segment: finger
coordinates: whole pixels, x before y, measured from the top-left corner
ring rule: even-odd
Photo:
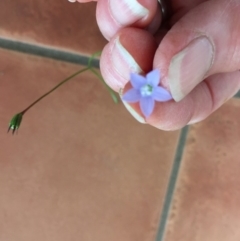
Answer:
[[[183,127],[188,124],[191,124],[199,122],[205,119],[217,109],[224,103],[237,93],[240,87],[240,71],[235,71],[235,72],[223,74],[214,75],[208,78],[203,82],[188,95],[185,99],[180,102],[170,102],[156,106],[155,112],[152,116],[147,122],[152,125],[160,129],[167,130],[174,130],[179,129]]]
[[[162,103],[156,102],[154,111],[150,117],[144,121],[145,122],[159,129],[168,131],[180,129],[188,124],[196,123],[205,119],[217,109],[224,103],[237,93],[240,87],[240,71],[236,71],[231,73],[219,74],[209,77],[199,85],[185,98],[179,102],[171,101]],[[127,104],[127,108],[134,117],[140,122],[144,122],[140,109],[139,104],[131,104],[130,109]]]
[[[123,28],[127,26],[139,27],[143,28],[147,27],[154,19],[155,24],[154,29],[157,29],[160,25],[161,15],[160,9],[157,13],[157,10],[159,7],[156,0],[108,0],[110,1],[103,0],[99,0],[97,6],[97,11],[96,15],[98,24],[101,31],[105,38],[109,40],[116,32]],[[157,23],[159,26],[156,26]]]
[[[208,1],[199,5],[177,22],[164,38],[159,47],[156,53],[154,61],[154,67],[162,70],[163,77],[163,83],[167,86],[169,86],[174,99],[178,101],[182,100],[189,93],[207,76],[218,73],[225,73],[235,71],[240,69],[240,17],[239,13],[240,7],[240,0],[220,0],[218,1]]]
[[[208,1],[209,0],[174,0],[176,1],[171,1],[171,5],[172,9],[174,12],[178,12],[180,10],[184,9],[189,10],[195,7],[201,3]]]
[[[71,1],[77,1],[81,3],[91,2],[95,1],[99,1],[97,0],[68,0]]]
[[[100,64],[101,72],[106,82],[110,87],[116,91],[119,91],[119,89],[124,87],[129,80],[130,73],[144,73],[148,72],[152,69],[152,65],[153,59],[157,46],[156,42],[152,35],[148,32],[144,30],[135,28],[124,28],[119,31],[111,40],[105,47],[101,55]]]
[[[207,0],[176,0],[171,2],[171,9],[174,14],[170,20],[170,26],[172,26],[174,24],[188,12],[192,9],[196,7],[198,5],[204,2],[209,1]]]

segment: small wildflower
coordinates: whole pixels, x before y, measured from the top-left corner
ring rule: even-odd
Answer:
[[[165,89],[162,87],[158,86],[160,82],[160,71],[156,69],[149,72],[146,76],[146,77],[136,74],[132,73],[130,77],[130,81],[133,87],[133,88],[129,90],[122,96],[122,100],[127,101],[125,102],[133,103],[140,102],[140,108],[142,112],[145,117],[149,117],[152,113],[155,105],[155,101],[161,102],[165,102],[171,100],[172,98],[171,94]]]
[[[108,87],[100,73],[98,73],[93,66],[93,62],[96,56],[100,56],[101,55],[101,51],[93,54],[89,59],[87,67],[84,68],[74,73],[63,80],[58,84],[50,90],[41,96],[21,112],[15,115],[14,116],[11,120],[9,124],[8,133],[11,129],[13,135],[19,128],[22,120],[23,115],[30,109],[34,106],[44,98],[46,97],[61,86],[73,78],[82,73],[86,71],[90,71],[98,77],[103,83],[109,92],[111,96],[115,103],[118,103],[118,97],[110,87]],[[75,2],[78,0],[68,0],[71,2]]]
[[[18,130],[20,126],[22,120],[23,114],[24,113],[19,113],[15,115],[14,116],[11,120],[9,124],[8,133],[11,129],[12,130],[12,134],[14,134],[16,130]]]

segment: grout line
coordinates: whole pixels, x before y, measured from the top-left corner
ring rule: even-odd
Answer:
[[[90,57],[65,51],[59,50],[54,49],[45,47],[37,46],[31,44],[14,41],[0,38],[0,48],[16,51],[18,52],[30,54],[53,59],[72,63],[84,65],[86,66]],[[92,62],[92,65],[97,68],[99,68],[99,60],[95,58]]]
[[[71,63],[80,64],[86,66],[90,57],[65,51],[44,47],[34,45],[17,41],[16,41],[0,38],[0,48],[11,50],[23,53],[30,54],[38,56],[45,57],[53,59]],[[97,59],[93,59],[92,64],[93,67],[99,68],[99,60]],[[233,97],[236,98],[240,98],[240,91]]]
[[[236,98],[240,98],[240,91],[238,91],[238,93],[233,97]]]
[[[172,201],[176,183],[179,171],[185,145],[188,133],[189,127],[187,126],[182,129],[179,140],[176,152],[176,155],[174,159],[173,167],[171,173],[167,190],[163,207],[163,210],[161,215],[159,227],[157,235],[156,241],[163,241],[166,226],[169,213],[170,212],[171,202]]]

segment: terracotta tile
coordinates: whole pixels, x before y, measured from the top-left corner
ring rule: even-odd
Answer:
[[[95,18],[96,3],[87,3],[83,4],[75,3],[71,3],[66,0],[60,1],[50,0],[46,1],[24,0],[20,0],[16,1],[0,1],[0,20],[1,24],[0,33],[0,37],[15,40],[32,44],[44,46],[82,53],[88,55],[93,53],[102,49],[106,42],[99,30]]]
[[[166,234],[164,241],[200,241],[204,240],[215,241],[235,241],[240,240],[240,210],[239,206],[240,200],[240,177],[239,173],[240,167],[240,160],[239,156],[240,150],[240,144],[239,140],[240,134],[240,99],[232,99],[209,118],[203,122],[195,125],[191,127],[186,146],[185,153],[183,158],[173,201],[167,227],[165,234]]]
[[[159,223],[159,218],[172,165],[179,132],[163,132],[145,125],[138,124],[127,112],[121,104],[115,105],[102,85],[91,73],[83,74],[65,85],[28,112],[24,117],[22,125],[17,135],[13,136],[6,133],[8,121],[15,113],[20,111],[34,100],[61,80],[80,68],[76,65],[0,50],[0,64],[1,68],[0,85],[0,154],[0,240],[9,241],[64,241],[68,240],[75,241],[109,240],[120,241],[154,241]]]

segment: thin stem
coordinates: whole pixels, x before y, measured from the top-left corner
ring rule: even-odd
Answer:
[[[91,67],[92,66],[92,62],[94,58],[101,55],[102,51],[99,51],[95,53],[89,58],[88,63],[88,67]]]
[[[117,103],[119,102],[117,97],[115,93],[106,83],[101,75],[102,74],[100,74],[93,68],[91,66],[89,70],[99,78],[102,82],[109,92],[114,102]]]
[[[65,83],[69,80],[81,73],[85,71],[90,69],[89,65],[88,67],[85,68],[78,71],[65,79],[49,91],[43,95],[35,101],[24,110],[21,113],[22,115],[26,113],[27,111],[41,100],[51,93],[59,87]]]

